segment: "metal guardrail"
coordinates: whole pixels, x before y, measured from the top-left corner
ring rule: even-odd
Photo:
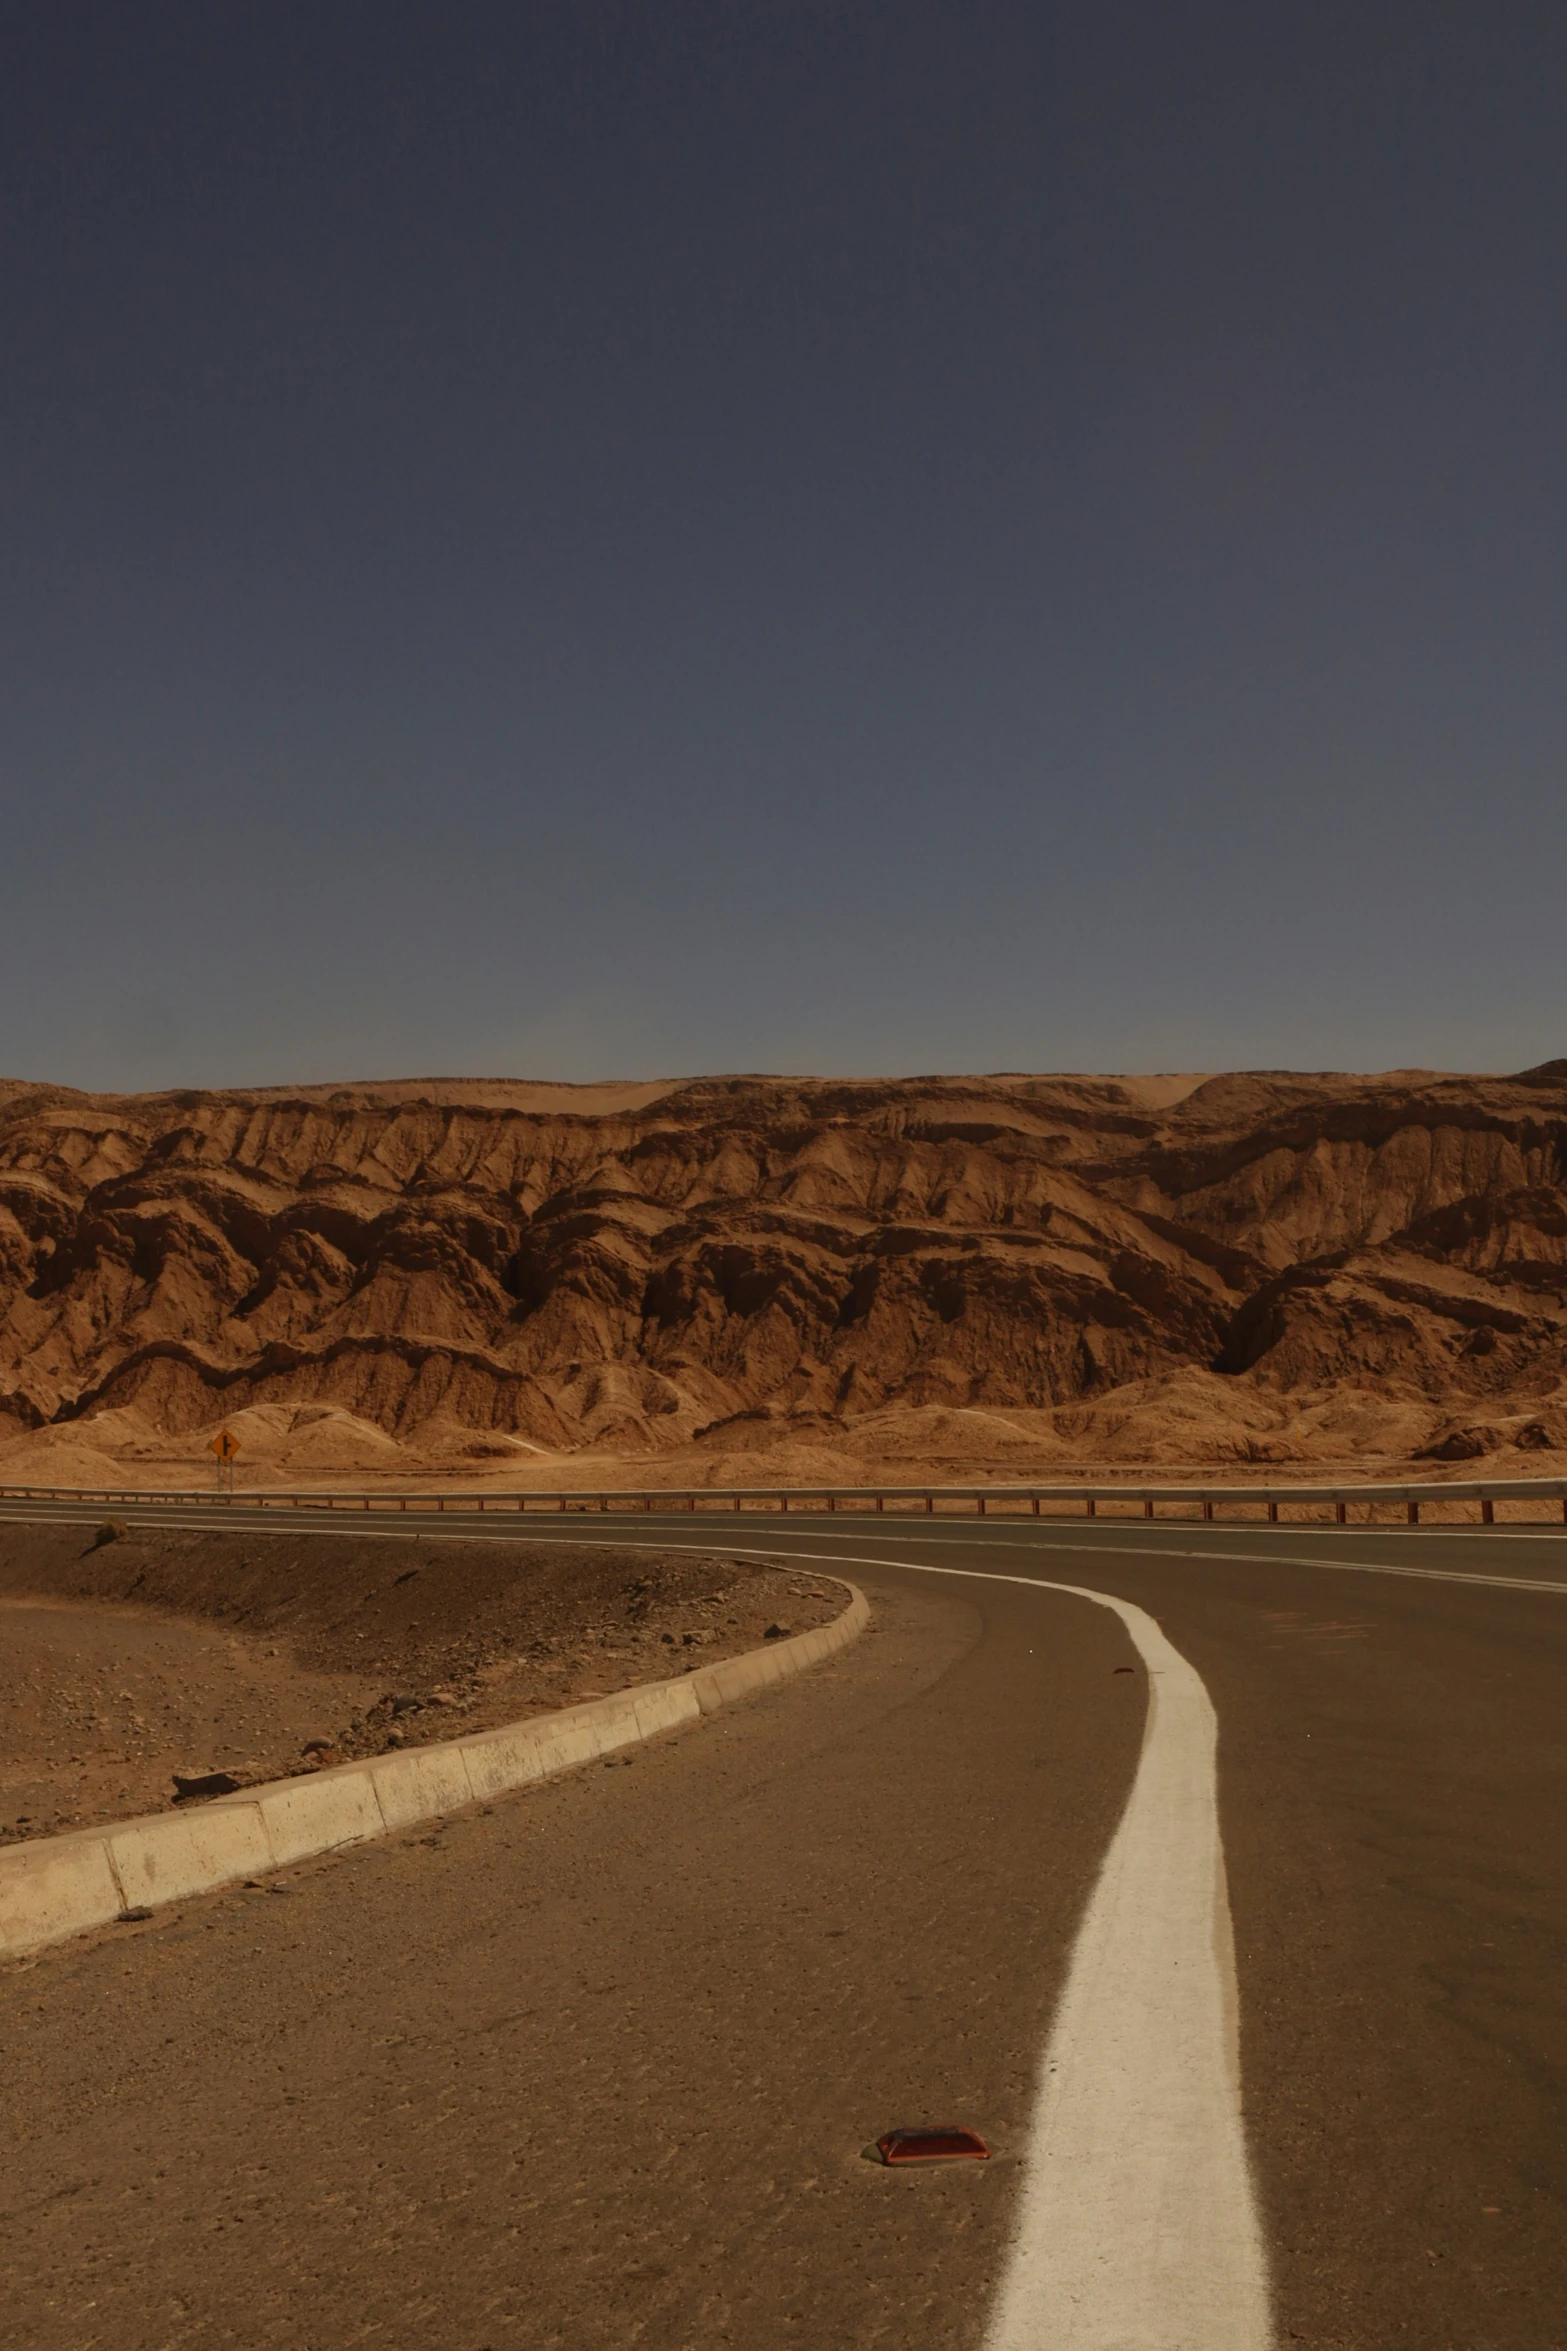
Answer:
[[[1477,1503],[1481,1524],[1494,1524],[1496,1503],[1539,1505],[1546,1516],[1554,1504],[1567,1525],[1567,1479],[1328,1484],[1212,1483],[915,1485],[758,1487],[602,1488],[474,1493],[356,1492],[264,1489],[148,1489],[0,1486],[0,1499],[212,1509],[234,1507],[401,1513],[643,1512],[779,1511],[953,1514],[972,1506],[978,1515],[1025,1511],[1031,1516],[1077,1507],[1091,1520],[1106,1506],[1139,1505],[1144,1519],[1154,1519],[1160,1505],[1214,1522],[1217,1512],[1264,1509],[1269,1523],[1278,1523],[1281,1509],[1332,1506],[1336,1524],[1347,1524],[1349,1510],[1403,1505],[1408,1525],[1419,1524],[1423,1504]]]

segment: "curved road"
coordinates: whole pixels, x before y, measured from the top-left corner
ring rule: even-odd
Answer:
[[[443,1826],[292,1871],[286,1891],[219,1895],[42,1955],[0,1974],[6,2280],[0,2341],[38,2351],[557,2346],[926,2346],[1197,2351],[1295,2341],[1376,2351],[1547,2351],[1567,2345],[1567,1880],[1561,1867],[1567,1771],[1567,1541],[1560,1536],[907,1520],[707,1519],[684,1516],[596,1528],[605,1537],[839,1561],[876,1603],[876,1628],[838,1663],[701,1729]],[[1251,2180],[1224,2173],[1225,2031],[1206,1992],[1140,2043],[1108,1996],[1143,1951],[1185,1952],[1177,1908],[1194,1866],[1170,1864],[1154,1934],[1134,1934],[1161,1851],[1185,1855],[1202,1799],[1202,1693],[1218,1723],[1217,1797],[1238,1992],[1240,2097]],[[984,2132],[993,2161],[900,2174],[860,2159],[885,2127],[954,2119]],[[1220,2209],[1212,2323],[1165,2295],[1149,2325],[1133,2320],[1140,2280],[1177,2274],[1202,2210]],[[1166,1776],[1160,1829],[1142,1748],[1151,1661],[1168,1738],[1186,1672],[1185,1782]],[[1243,2201],[1251,2195],[1272,2317],[1248,2304]],[[1049,2305],[1028,2267],[1054,2275],[1082,2238],[1069,2309]],[[1104,2086],[1128,2116],[1103,2190]],[[1068,2191],[1032,2142],[1042,2086]],[[447,1515],[441,1533],[515,1540],[516,1528]],[[1200,1961],[1222,1990],[1229,1954],[1221,1917]],[[1077,2118],[1050,2068],[1079,2064]],[[277,1523],[225,1509],[223,1528]]]

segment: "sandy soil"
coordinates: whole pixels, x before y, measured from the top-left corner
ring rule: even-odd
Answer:
[[[1076,1446],[1063,1439],[1060,1413],[941,1407],[890,1410],[846,1425],[808,1414],[745,1414],[694,1442],[653,1452],[605,1445],[560,1452],[511,1437],[436,1426],[402,1442],[338,1407],[268,1405],[235,1412],[181,1435],[159,1433],[131,1409],[112,1412],[0,1446],[0,1485],[136,1492],[155,1490],[330,1493],[390,1491],[509,1495],[572,1491],[880,1485],[1193,1481],[1528,1479],[1567,1477],[1567,1406],[1557,1397],[1516,1412],[1454,1423],[1441,1446],[1418,1446],[1430,1414],[1369,1397],[1353,1386],[1272,1402],[1243,1439],[1234,1426],[1234,1401],[1212,1374],[1195,1369],[1138,1391],[1119,1392],[1080,1412]],[[225,1428],[241,1443],[232,1474],[221,1479],[209,1444]],[[1220,1410],[1232,1414],[1224,1448],[1211,1442]]]
[[[175,1800],[174,1778],[225,1772],[242,1785],[514,1720],[696,1667],[829,1620],[844,1606],[841,1584],[704,1553],[574,1545],[291,1536],[147,1534],[94,1545],[79,1528],[0,1527],[0,1842],[155,1809]]]

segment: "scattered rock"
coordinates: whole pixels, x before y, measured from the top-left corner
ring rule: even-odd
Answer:
[[[241,1783],[232,1773],[219,1770],[200,1774],[186,1774],[176,1773],[172,1775],[176,1802],[222,1795],[239,1791]]]
[[[1487,1427],[1474,1426],[1451,1430],[1425,1448],[1416,1458],[1449,1461],[1467,1460],[1482,1457],[1494,1448],[1499,1441],[1497,1432]]]
[[[102,1522],[95,1530],[91,1548],[96,1549],[117,1541],[129,1539],[129,1528],[125,1521],[110,1518]]]
[[[521,1546],[528,1572],[522,1608],[509,1546],[456,1544],[423,1571],[418,1624],[366,1620],[366,1575],[380,1570],[372,1602],[386,1596],[380,1549],[352,1537],[233,1536],[196,1530],[172,1543],[146,1546],[133,1526],[129,1569],[81,1558],[95,1521],[75,1533],[62,1575],[87,1576],[116,1602],[150,1558],[153,1609],[229,1621],[176,1657],[159,1636],[145,1658],[131,1637],[98,1637],[61,1691],[27,1683],[27,1729],[52,1782],[44,1819],[0,1815],[0,1843],[11,1845],[87,1818],[100,1821],[218,1801],[294,1775],[311,1776],[502,1721],[591,1705],[610,1689],[704,1668],[710,1647],[718,1657],[759,1645],[780,1599],[798,1590],[806,1625],[825,1611],[784,1569],[730,1566],[714,1553]],[[628,1626],[626,1592],[647,1601],[646,1622]],[[204,1748],[227,1758],[222,1767],[189,1761]],[[9,1681],[0,1692],[0,1714],[8,1714]],[[780,1621],[773,1639],[797,1629]]]
[[[787,1637],[788,1628],[778,1623],[771,1623],[764,1632],[764,1639],[771,1640]]]
[[[124,1910],[119,1914],[117,1923],[138,1923],[150,1919],[153,1915],[152,1907],[145,1905],[137,1905]]]

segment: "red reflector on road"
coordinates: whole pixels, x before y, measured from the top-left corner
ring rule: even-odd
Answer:
[[[988,2158],[990,2150],[977,2133],[961,2125],[935,2128],[893,2130],[884,2134],[876,2143],[885,2164],[894,2164]]]

